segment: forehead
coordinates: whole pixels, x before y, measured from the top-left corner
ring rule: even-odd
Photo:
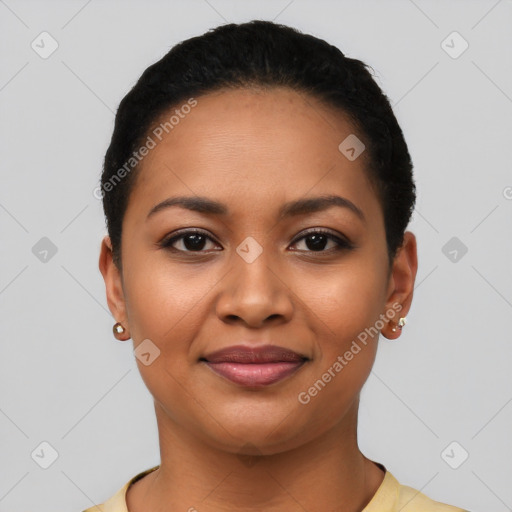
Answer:
[[[365,168],[366,154],[350,162],[338,148],[341,142],[354,133],[354,127],[343,113],[304,93],[281,87],[264,89],[248,89],[222,90],[195,98],[196,104],[191,108],[183,108],[187,100],[165,112],[155,123],[149,133],[155,145],[140,164],[139,174],[127,209],[146,213],[158,202],[172,195],[194,195],[209,196],[225,203],[233,203],[233,211],[246,209],[269,208],[271,203],[288,201],[310,193],[317,195],[338,192],[359,203],[362,208],[376,208],[371,204],[376,198],[371,190]]]
[[[266,156],[279,157],[291,162],[301,161],[304,157],[329,161],[340,156],[338,146],[342,139],[354,132],[354,128],[342,112],[326,105],[310,95],[283,87],[273,87],[266,89],[225,89],[199,97],[196,106],[177,116],[181,110],[185,111],[186,100],[164,113],[156,122],[152,134],[157,145],[146,160],[149,164],[154,157],[161,157],[163,152],[173,152],[173,160],[191,162],[214,158],[227,160],[237,156],[246,160],[256,153],[262,158]],[[172,127],[164,124],[172,118]]]

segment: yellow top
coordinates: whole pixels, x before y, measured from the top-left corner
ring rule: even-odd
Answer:
[[[362,512],[467,512],[469,511],[435,501],[418,491],[408,486],[401,485],[393,475],[383,466],[379,464],[385,472],[385,476],[377,491],[371,500]],[[130,480],[110,498],[104,503],[87,509],[82,512],[128,512],[126,501],[126,494],[129,486],[149,473],[157,469],[160,466],[155,466],[138,474]]]

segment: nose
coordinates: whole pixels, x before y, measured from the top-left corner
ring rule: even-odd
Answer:
[[[227,323],[241,322],[252,328],[258,328],[270,323],[286,323],[291,319],[293,312],[293,306],[291,285],[285,282],[281,273],[276,268],[272,268],[264,251],[257,259],[249,263],[237,254],[233,254],[233,260],[231,269],[222,281],[216,305],[216,313],[221,320]]]

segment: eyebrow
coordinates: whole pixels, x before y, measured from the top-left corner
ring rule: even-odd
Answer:
[[[345,208],[350,210],[354,213],[365,223],[366,219],[361,209],[348,199],[337,195],[325,195],[319,197],[298,199],[284,204],[279,211],[279,218],[290,217],[323,211],[335,206]],[[145,220],[147,220],[158,212],[171,207],[179,207],[200,213],[216,215],[225,215],[229,214],[229,210],[226,205],[206,197],[198,196],[186,197],[188,196],[180,196],[166,199],[151,208]]]

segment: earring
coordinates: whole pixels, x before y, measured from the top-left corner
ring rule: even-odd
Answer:
[[[391,329],[393,333],[397,331],[397,328],[401,330],[402,330],[402,328],[406,323],[406,317],[400,317],[399,321],[398,322],[397,326],[396,326]]]
[[[113,329],[114,336],[118,339],[120,339],[119,336],[125,333],[126,329],[124,327],[121,323],[118,322],[114,324]]]

